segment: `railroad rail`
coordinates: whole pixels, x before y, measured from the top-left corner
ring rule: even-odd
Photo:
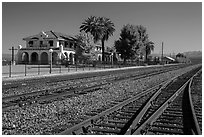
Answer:
[[[87,131],[91,130],[88,128],[93,127],[90,125],[99,125],[99,122],[104,119],[110,117],[115,117],[115,115],[118,119],[122,114],[127,114],[129,116],[133,116],[135,112],[135,109],[137,109],[140,107],[134,108],[135,104],[139,103],[141,101],[148,100],[149,96],[150,98],[154,92],[160,90],[167,85],[171,81],[166,81],[153,87],[143,92],[142,92],[127,100],[119,102],[111,102],[110,104],[110,108],[103,111],[103,110],[98,112],[94,111],[91,112],[86,115],[92,116],[90,115],[94,116],[83,122],[76,125],[71,128],[60,133],[61,135],[66,134],[93,134]],[[106,125],[108,127],[114,127],[112,128],[119,127],[123,127],[124,125],[127,121],[114,120],[112,119],[108,121],[110,122],[102,125]],[[116,133],[117,131],[110,130],[105,133]],[[115,114],[116,110],[118,113],[119,111],[121,115],[120,116],[116,116]],[[126,117],[127,119],[129,118],[127,117]],[[141,103],[140,104],[141,106]],[[115,105],[116,104],[118,105]]]
[[[40,90],[42,91],[37,91],[29,93],[5,97],[2,100],[2,109],[3,111],[7,110],[11,108],[20,107],[27,105],[33,105],[37,103],[46,103],[50,102],[55,99],[58,99],[64,97],[69,97],[87,93],[95,91],[101,89],[101,87],[110,83],[118,82],[118,81],[130,79],[135,80],[142,78],[151,76],[167,72],[172,70],[173,69],[171,66],[170,68],[164,69],[154,70],[150,72],[147,70],[142,73],[139,74],[131,73],[128,75],[121,75],[110,78],[109,77],[106,79],[100,80],[86,81],[82,83],[75,84],[71,86],[67,86],[67,85],[54,88],[46,89]],[[181,68],[179,67],[175,68],[173,70]],[[96,84],[91,84],[89,83],[93,82]],[[89,84],[92,86],[87,86],[87,84]]]
[[[200,66],[199,68],[193,70],[189,73],[185,74],[182,76],[178,78],[177,82],[175,82],[168,88],[163,90],[160,95],[155,98],[151,100],[151,104],[150,106],[146,106],[143,117],[138,118],[134,125],[131,125],[131,126],[128,131],[129,133],[134,135],[139,134],[173,134],[177,135],[181,134],[185,135],[192,134],[201,134],[200,130],[199,130],[197,121],[193,112],[194,111],[191,100],[190,88],[190,84],[193,78],[196,74],[195,73],[200,70]]]
[[[189,83],[192,79],[193,75],[201,68],[199,67],[194,69],[189,72],[177,77],[172,79],[167,82],[158,85],[127,100],[123,101],[104,111],[96,113],[97,112],[91,112],[87,115],[92,115],[94,116],[85,121],[74,126],[73,127],[62,132],[59,134],[121,134],[147,134],[157,132],[165,134],[188,134],[187,131],[191,131],[192,127],[188,127],[179,125],[174,123],[175,124],[157,124],[153,123],[159,118],[164,118],[172,120],[172,117],[180,118],[181,115],[187,111],[179,112],[180,109],[182,111],[181,105],[179,104],[183,99],[185,104],[188,99],[181,95],[186,88]],[[174,130],[165,130],[164,126],[169,129],[174,126]],[[190,115],[186,114],[182,117],[187,117]],[[194,131],[195,134],[199,134],[200,132]],[[161,128],[158,129],[159,125]],[[189,125],[185,123],[184,125]],[[170,123],[171,121],[167,121]],[[183,128],[180,130],[178,129]]]
[[[193,110],[193,114],[196,122],[197,119],[197,122],[195,123],[198,123],[197,128],[200,128],[200,132],[202,132],[202,70],[200,70],[193,78],[190,83],[189,86],[190,86],[189,89],[189,94],[191,94],[191,100],[190,100],[192,105],[194,109],[191,110]]]
[[[16,98],[14,97],[27,96],[33,96],[41,94],[43,94],[46,92],[51,92],[51,94],[53,90],[60,89],[61,87],[61,89],[65,88],[65,89],[69,88],[80,87],[81,85],[85,85],[93,82],[99,82],[100,84],[100,81],[106,79],[110,80],[112,78],[119,79],[117,78],[122,79],[122,77],[126,78],[131,77],[138,76],[143,74],[157,72],[162,71],[162,69],[170,70],[173,68],[171,67],[166,67],[162,68],[156,68],[158,69],[152,68],[147,68],[142,70],[142,74],[141,72],[141,68],[137,69],[136,68],[134,72],[133,69],[132,69],[127,72],[119,73],[121,71],[119,71],[105,75],[107,72],[104,74],[100,74],[97,76],[101,78],[98,81],[96,76],[96,73],[92,74],[84,76],[85,75],[81,75],[77,77],[75,75],[75,77],[56,77],[56,78],[52,83],[45,80],[44,82],[48,83],[50,84],[36,83],[35,79],[32,84],[32,86],[27,83],[23,83],[19,85],[19,83],[16,85],[15,81],[14,84],[3,85],[2,91],[3,93],[3,100],[14,99]],[[12,92],[13,91],[18,90],[16,91],[21,90],[21,86],[23,89],[23,86],[30,87],[31,90],[30,93],[18,93]],[[33,85],[38,85],[37,89],[33,88]],[[48,88],[40,89],[38,88],[44,86]],[[10,92],[15,95],[6,95]],[[173,69],[178,69],[179,67],[178,66]],[[186,65],[179,66],[181,67],[183,67]],[[73,80],[68,80],[71,79],[72,79],[73,78]],[[6,93],[4,96],[4,92]],[[51,81],[52,79],[48,80]],[[7,91],[10,90],[12,90],[11,91]],[[40,81],[42,80],[41,78]],[[60,80],[61,78],[61,82]],[[9,90],[8,88],[9,86]]]

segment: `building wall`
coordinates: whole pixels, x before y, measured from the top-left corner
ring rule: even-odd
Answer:
[[[55,39],[45,40],[47,39],[41,39],[37,40],[27,39],[26,42],[26,48],[29,48],[40,47],[40,46],[40,41],[43,41],[43,45],[41,47],[54,48],[59,47],[59,40]],[[53,41],[53,46],[50,46],[49,41]],[[33,45],[31,46],[29,43],[29,41],[33,41]]]
[[[53,63],[57,63],[56,60],[64,59],[65,58],[74,64],[75,62],[75,50],[73,49],[69,49],[63,48],[64,46],[64,41],[60,42],[63,44],[59,45],[60,44],[59,40],[55,39],[53,39],[53,46],[50,46],[49,42],[48,41],[50,40],[46,40],[42,38],[38,40],[35,40],[32,47],[28,44],[30,40],[28,38],[26,41],[26,48],[22,48],[22,46],[19,47],[18,52],[18,61],[17,61],[19,64],[27,62],[25,63],[30,64],[50,64],[51,58],[51,54],[49,51],[50,48],[52,48],[53,50],[52,56],[54,56],[53,59]],[[28,60],[23,59],[24,54],[26,54],[28,59]],[[43,45],[47,45],[45,46],[40,46],[40,42],[41,40],[43,41]],[[41,61],[42,59],[46,60],[47,60],[46,63]],[[65,52],[68,58],[67,58],[64,56]],[[68,48],[70,43],[71,42],[68,42]],[[62,46],[62,49],[59,47]],[[74,49],[74,45],[73,43],[73,47]],[[57,49],[53,49],[55,48],[59,48]],[[43,52],[43,56],[42,54]],[[41,57],[42,56],[44,57]],[[46,56],[46,59],[45,58]]]

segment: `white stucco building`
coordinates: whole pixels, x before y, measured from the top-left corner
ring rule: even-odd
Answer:
[[[75,49],[77,48],[76,39],[74,36],[71,36],[57,32],[55,32],[51,30],[52,31],[47,31],[45,32],[43,31],[36,35],[30,36],[22,39],[26,41],[26,46],[24,49],[23,47],[19,45],[18,50],[17,57],[18,55],[18,63],[21,64],[27,63],[28,64],[50,64],[51,59],[51,55],[52,55],[52,62],[53,64],[57,64],[61,59],[65,59],[71,61],[69,62],[74,63],[75,61]],[[49,51],[51,48],[53,52],[51,53]]]

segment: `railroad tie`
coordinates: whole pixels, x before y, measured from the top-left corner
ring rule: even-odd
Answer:
[[[163,128],[153,127],[148,131],[155,133],[159,133],[170,134],[181,135],[185,134],[183,132],[183,130],[173,129],[172,130],[168,128]]]
[[[111,123],[113,124],[109,123],[97,123],[99,124],[94,124],[94,126],[103,127],[117,128],[119,128],[120,129],[124,127],[125,126],[120,124],[119,126],[119,124],[115,124]]]
[[[94,127],[89,129],[92,131],[97,132],[103,132],[108,133],[119,134],[120,133],[120,129],[104,128]]]

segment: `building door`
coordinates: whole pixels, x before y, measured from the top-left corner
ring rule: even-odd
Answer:
[[[31,63],[34,64],[38,64],[38,54],[35,52],[34,51],[31,55]]]
[[[57,64],[57,58],[58,54],[55,52],[53,52],[52,55],[52,64]]]
[[[49,64],[48,61],[48,54],[45,52],[44,51],[41,55],[41,64],[45,64],[43,65],[48,64]]]

